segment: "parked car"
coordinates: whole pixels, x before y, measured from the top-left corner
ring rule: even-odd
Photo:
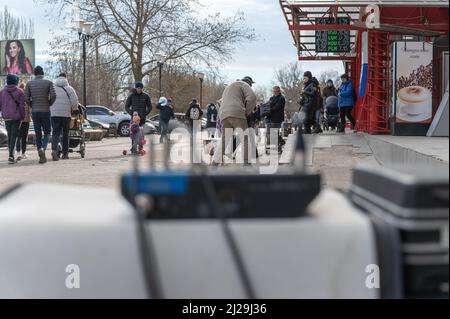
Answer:
[[[168,130],[169,128],[169,133],[176,128],[183,127],[183,128],[187,128],[186,123],[186,117],[184,113],[175,113],[175,119],[170,120]],[[160,131],[160,127],[159,123],[160,119],[159,118],[159,114],[150,117],[147,121],[147,123],[151,123],[156,129],[158,134]]]
[[[94,105],[88,105],[86,115],[87,113],[87,119],[90,120],[99,121],[104,123],[113,124],[117,127],[117,134],[121,136],[130,136],[130,127],[131,117],[128,113],[124,112],[115,112],[111,110],[104,106]]]
[[[144,129],[144,134],[157,134],[159,133],[159,129],[155,126],[154,122],[149,121],[151,120],[146,120],[146,121],[145,125],[143,129]]]
[[[87,141],[100,141],[103,139],[104,135],[104,130],[100,127],[97,126],[97,128],[92,127],[88,119],[83,124],[83,128],[85,133],[85,137]]]
[[[0,120],[0,146],[7,145],[7,132],[5,127],[4,122],[3,120]]]
[[[86,140],[91,141],[101,141],[106,135],[108,131],[104,128],[109,126],[107,125],[109,124],[101,123],[97,121],[92,121],[86,120],[83,124],[83,126],[85,133]],[[30,122],[30,126],[27,139],[27,144],[35,145],[36,139],[33,122]],[[50,134],[49,141],[51,143],[52,136]]]
[[[88,120],[90,119],[86,120],[89,122],[90,126],[94,129],[101,129],[103,132],[103,137],[108,137],[111,133],[113,136],[116,132],[111,130],[111,125],[97,120]],[[115,126],[113,126],[113,130],[115,130]]]

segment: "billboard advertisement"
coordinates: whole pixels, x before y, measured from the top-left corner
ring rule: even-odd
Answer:
[[[432,44],[425,42],[397,42],[395,45],[395,69],[394,98],[393,96],[396,121],[398,123],[408,123],[427,124],[431,123],[432,117],[432,101],[433,79],[433,48]]]
[[[0,75],[4,76],[10,73],[19,75],[20,76],[27,76],[32,75],[35,62],[35,43],[34,39],[30,39],[22,40],[17,39],[15,40],[4,40],[0,41]]]

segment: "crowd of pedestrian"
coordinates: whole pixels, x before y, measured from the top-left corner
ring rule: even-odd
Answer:
[[[299,103],[300,107],[299,111],[294,115],[293,124],[296,129],[302,128],[304,134],[313,134],[322,133],[322,126],[331,127],[336,127],[338,133],[345,133],[346,119],[350,120],[351,128],[353,131],[357,123],[352,114],[353,109],[357,99],[357,95],[351,82],[347,74],[341,75],[341,84],[337,90],[332,79],[328,79],[325,86],[322,91],[318,81],[309,70],[304,73],[302,92],[301,91]],[[339,116],[339,121],[335,122],[334,116]]]
[[[69,132],[71,112],[78,109],[78,98],[76,92],[69,84],[65,73],[61,73],[54,82],[44,78],[44,69],[37,65],[34,71],[34,79],[20,85],[18,76],[14,74],[8,74],[6,78],[6,85],[0,92],[0,110],[7,130],[8,140],[8,163],[14,164],[23,159],[27,159],[27,138],[31,120],[32,120],[36,139],[36,146],[39,157],[39,164],[47,163],[46,151],[52,135],[52,159],[56,162],[59,158],[58,147],[61,143],[62,159],[69,159]]]
[[[255,82],[248,75],[227,85],[219,101],[208,104],[206,111],[206,127],[209,138],[221,138],[221,155],[231,156],[225,153],[231,143],[233,153],[236,149],[238,144],[242,142],[244,147],[244,163],[249,164],[248,154],[253,150],[258,155],[253,136],[244,135],[244,141],[239,141],[234,133],[231,137],[225,134],[226,130],[240,130],[245,131],[249,128],[259,128],[262,122],[268,133],[274,130],[278,132],[277,147],[280,154],[285,143],[281,130],[286,128],[286,123],[291,123],[295,130],[301,129],[304,134],[313,134],[322,133],[323,127],[336,127],[338,132],[345,132],[346,119],[354,130],[356,123],[352,113],[357,97],[352,83],[346,74],[341,76],[341,84],[337,89],[331,79],[327,81],[325,87],[321,89],[319,82],[309,70],[303,73],[303,83],[300,95],[298,111],[291,117],[287,116],[285,98],[279,86],[274,86],[272,95],[268,101],[257,103],[257,97],[252,87]],[[34,70],[34,79],[25,84],[20,82],[16,75],[11,74],[7,75],[7,84],[0,92],[0,111],[4,120],[8,136],[8,162],[12,164],[26,157],[28,131],[32,120],[36,137],[36,146],[41,164],[47,163],[46,152],[49,142],[50,135],[52,136],[51,153],[53,161],[59,160],[59,151],[62,151],[62,159],[68,159],[69,149],[69,130],[72,112],[78,109],[78,98],[74,89],[70,86],[65,73],[61,73],[53,82],[44,78],[43,68],[38,65]],[[136,82],[124,105],[125,110],[131,117],[130,129],[131,145],[131,154],[136,155],[143,154],[144,137],[143,130],[147,117],[152,111],[151,97],[146,93],[142,82]],[[156,108],[159,112],[160,143],[169,141],[169,122],[175,118],[174,105],[171,98],[161,97],[158,101]],[[185,114],[186,123],[192,134],[195,125],[203,116],[203,111],[196,98],[191,100]],[[219,158],[217,162],[222,162],[223,158]]]

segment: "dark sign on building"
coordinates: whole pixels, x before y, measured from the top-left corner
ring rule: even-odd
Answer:
[[[350,52],[350,30],[332,30],[324,31],[316,31],[316,42],[315,40],[316,49],[315,51],[320,53],[327,52],[345,53]],[[350,18],[342,17],[335,18],[331,17],[325,17],[323,18],[317,18],[316,23],[320,25],[338,24],[345,25],[350,25]]]

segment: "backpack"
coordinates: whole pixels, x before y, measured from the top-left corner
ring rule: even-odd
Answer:
[[[200,113],[198,108],[197,107],[193,107],[192,109],[191,107],[190,113],[189,115],[191,120],[198,120],[200,117]]]

